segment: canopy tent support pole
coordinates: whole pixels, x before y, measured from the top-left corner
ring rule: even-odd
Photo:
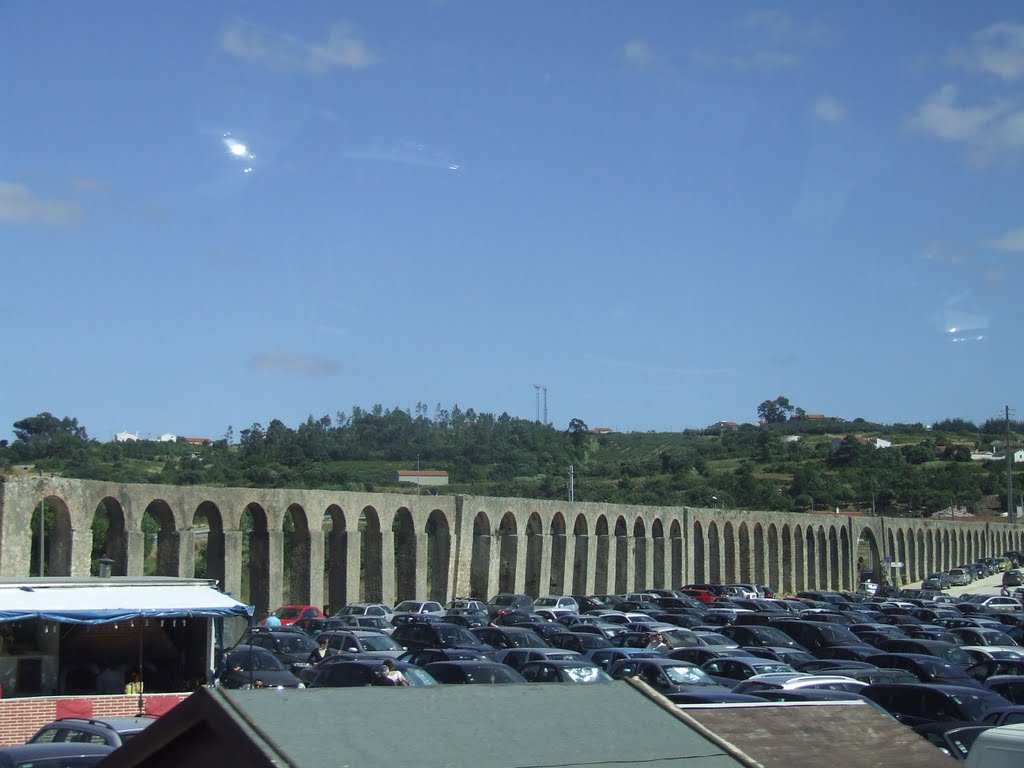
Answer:
[[[139,672],[138,695],[138,717],[144,715],[145,706],[143,692],[144,690],[143,655],[144,630],[146,619],[140,615],[139,644]]]

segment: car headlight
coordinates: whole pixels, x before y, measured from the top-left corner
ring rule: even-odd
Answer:
[[[298,689],[304,689],[307,687],[306,686],[303,682],[299,682],[299,683],[297,686]]]

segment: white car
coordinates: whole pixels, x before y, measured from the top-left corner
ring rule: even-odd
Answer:
[[[548,595],[550,596],[537,597],[533,602],[534,609],[544,609],[559,615],[571,613],[579,613],[579,605],[574,598],[567,596]]]
[[[433,601],[427,601],[407,600],[399,603],[394,610],[394,614],[425,614],[443,616],[445,612],[444,608],[439,602]]]
[[[394,612],[390,607],[385,604],[377,603],[355,603],[344,606],[335,616],[381,616],[390,620]]]

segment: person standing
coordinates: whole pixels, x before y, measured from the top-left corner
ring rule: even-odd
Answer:
[[[318,664],[332,654],[328,645],[328,638],[324,637],[320,637],[318,640],[318,647],[312,651],[307,659],[307,663],[314,665]]]

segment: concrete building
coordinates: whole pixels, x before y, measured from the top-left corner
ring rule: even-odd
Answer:
[[[417,470],[398,470],[396,474],[396,482],[406,482],[421,486],[443,486],[448,484],[449,478],[447,471]]]

